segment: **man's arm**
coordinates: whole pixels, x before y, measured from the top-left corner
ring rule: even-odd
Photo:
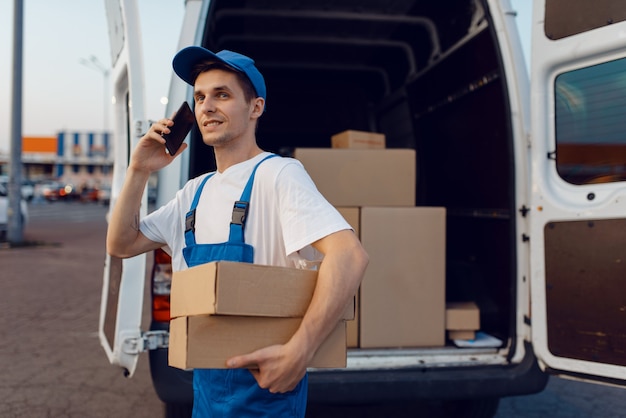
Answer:
[[[356,294],[369,260],[367,255],[354,233],[350,230],[344,230],[326,236],[312,245],[325,255],[320,266],[315,291],[307,311],[299,328],[287,344],[268,347],[249,354],[231,358],[227,362],[227,367],[250,367],[252,372],[260,386],[274,393],[291,391],[303,377],[309,364],[318,348],[334,328],[339,320],[350,300]]]
[[[163,243],[158,243],[150,240],[139,231],[139,213],[142,195],[151,173],[164,167],[188,147],[184,143],[173,157],[166,153],[164,145],[165,141],[161,136],[162,133],[169,133],[169,128],[174,123],[169,119],[164,119],[151,126],[149,130],[139,141],[131,157],[122,189],[112,209],[107,232],[107,250],[110,255],[122,258],[127,258],[162,247]]]

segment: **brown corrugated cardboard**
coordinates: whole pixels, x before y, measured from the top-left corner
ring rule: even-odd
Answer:
[[[360,344],[362,348],[443,346],[445,342],[445,208],[435,207],[389,208],[363,207],[361,211],[360,231],[362,243],[370,259],[361,287],[360,300]]]
[[[231,262],[211,262],[174,273],[171,288],[171,317],[212,314],[289,317],[302,317],[309,304],[315,287],[317,271]]]
[[[448,302],[446,305],[446,329],[458,331],[463,330],[470,330],[474,331],[480,329],[480,314],[478,306],[473,302]]]
[[[314,291],[317,277],[317,271],[291,268],[222,261],[204,264],[174,273],[171,288],[171,318],[207,314],[279,317],[302,317],[308,307]],[[354,307],[352,302],[346,309],[343,319],[352,319],[354,315]]]
[[[236,355],[246,354],[267,346],[286,343],[298,328],[302,318],[276,318],[210,315],[206,316],[178,317],[170,321],[169,354],[169,365],[181,369],[206,368],[224,368],[227,359]],[[346,341],[345,324],[342,320],[319,348],[309,367],[328,368],[346,367]]]
[[[415,160],[415,151],[411,149],[382,149],[378,150],[366,149],[296,148],[294,157],[300,160],[320,191],[330,203],[336,206],[415,206],[415,181],[416,177]]]
[[[386,139],[384,134],[354,130],[347,130],[331,136],[331,144],[333,148],[367,149],[385,149]]]
[[[448,338],[451,340],[465,340],[467,341],[474,340],[476,335],[475,331],[471,330],[449,330],[448,333]]]
[[[347,341],[347,348],[354,348],[359,346],[358,332],[359,314],[359,296],[360,290],[358,290],[355,299],[355,311],[354,320],[351,320],[346,323]],[[357,237],[360,237],[360,208],[356,207],[338,207],[337,209],[351,226],[354,230]]]

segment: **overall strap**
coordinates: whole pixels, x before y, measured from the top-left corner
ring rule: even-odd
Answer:
[[[249,208],[250,199],[256,171],[260,164],[270,158],[279,156],[275,154],[271,154],[262,159],[260,162],[256,164],[245,187],[239,200],[234,203],[230,227],[229,242],[245,242],[244,233],[246,220]]]
[[[257,168],[261,163],[270,158],[277,157],[276,153],[263,158],[263,159],[255,165],[241,196],[239,201],[236,201],[234,205],[230,227],[229,241],[245,242],[244,235],[245,222],[248,211],[250,198],[253,184]],[[185,217],[185,243],[187,247],[196,244],[195,235],[195,229],[196,209],[203,189],[206,183],[215,173],[209,173],[202,181],[195,194],[190,208]]]
[[[196,244],[195,237],[195,220],[196,208],[198,204],[202,191],[206,183],[215,173],[210,173],[203,179],[195,194],[190,208],[186,215],[185,220],[185,234],[184,232],[186,246],[194,245]]]

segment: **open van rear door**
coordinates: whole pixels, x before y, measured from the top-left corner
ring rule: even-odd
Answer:
[[[531,210],[531,271],[532,335],[534,349],[544,368],[551,372],[621,384],[626,383],[626,224],[626,70],[626,11],[621,0],[535,0],[532,20],[531,107],[532,134],[530,150],[532,163]]]
[[[142,50],[140,35],[138,9],[135,0],[105,0],[106,5],[111,51],[113,90],[115,98],[113,132],[115,160],[110,205],[115,205],[126,171],[131,151],[142,134],[148,127],[145,119]],[[145,255],[123,260],[106,255],[99,326],[99,338],[110,362],[123,368],[128,375],[132,375],[135,370],[139,353],[152,345],[160,344],[159,340],[168,337],[157,335],[146,336],[140,331],[141,324],[146,266]],[[147,198],[144,192],[140,216],[144,216],[147,211]]]

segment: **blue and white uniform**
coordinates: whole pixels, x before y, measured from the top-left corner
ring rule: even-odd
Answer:
[[[140,230],[149,239],[167,244],[171,253],[174,272],[195,265],[225,259],[269,265],[293,267],[302,254],[311,252],[310,244],[332,233],[351,228],[342,216],[321,195],[299,161],[289,158],[275,158],[271,153],[263,153],[253,158],[230,167],[222,173],[216,172],[203,175],[189,181],[171,202],[141,220]],[[247,369],[196,369],[194,373],[194,418],[207,417],[304,417],[306,407],[307,377],[303,378],[294,391],[283,394],[273,394],[259,387],[252,375]],[[239,201],[249,201],[244,231],[232,224],[234,204]],[[195,210],[195,219],[190,219],[189,213]],[[249,182],[249,191],[244,190]]]

